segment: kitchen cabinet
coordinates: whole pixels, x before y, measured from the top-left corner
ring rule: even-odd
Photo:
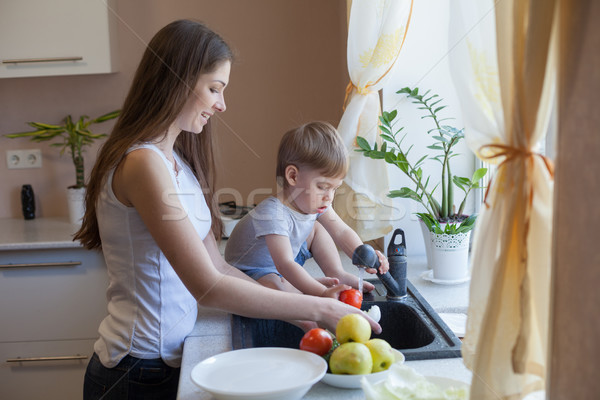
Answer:
[[[60,242],[49,243],[39,238],[39,232],[29,226],[22,234],[32,240],[19,249],[19,244],[11,244],[9,248],[0,246],[0,380],[0,398],[13,400],[26,399],[81,399],[84,373],[98,335],[98,325],[107,313],[105,292],[108,285],[106,267],[102,253],[83,249],[65,237],[63,248]],[[5,231],[11,226],[19,226],[28,222],[11,220],[9,224],[3,221],[0,230]],[[47,225],[48,234],[52,235],[52,225]],[[7,236],[6,232],[0,232],[0,237]]]
[[[117,40],[116,0],[5,0],[0,3],[0,78],[71,75],[108,73],[117,71]]]

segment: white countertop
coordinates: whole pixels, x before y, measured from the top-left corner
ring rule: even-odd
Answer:
[[[199,362],[213,355],[232,350],[231,339],[231,315],[225,312],[202,308],[198,312],[198,321],[194,329],[185,342],[178,397],[182,400],[195,399],[212,399],[210,395],[196,387],[190,379],[191,370]],[[80,247],[80,243],[72,241],[72,236],[78,228],[63,218],[37,218],[32,220],[16,219],[0,219],[0,251],[72,248]],[[468,305],[468,283],[452,286],[438,285],[420,278],[421,274],[427,270],[426,261],[424,257],[408,257],[408,278],[438,313],[466,313]],[[469,382],[472,374],[464,366],[460,358],[434,360],[412,361],[405,363],[423,375],[443,376]],[[347,390],[335,388],[320,382],[313,386],[304,398],[305,400],[328,399],[338,399],[342,400],[365,399],[362,390]],[[305,266],[310,273],[317,276],[322,274],[314,261],[309,260]],[[341,254],[344,268],[356,274],[357,270],[346,256]],[[222,241],[221,250],[226,242]]]
[[[0,219],[0,251],[15,250],[51,249],[56,248],[74,248],[81,247],[80,243],[72,241],[72,236],[77,230],[79,226],[71,224],[66,218],[37,218],[30,220],[11,218],[9,219]]]
[[[227,313],[208,309],[200,309],[197,323],[195,329],[186,340],[184,348],[178,396],[178,400],[208,400],[213,399],[211,395],[197,387],[190,379],[191,370],[199,362],[211,356],[232,350],[231,337],[231,315]],[[408,258],[408,278],[435,310],[439,313],[466,313],[468,305],[468,283],[452,286],[438,285],[420,278],[421,274],[427,270],[425,256]],[[464,365],[461,358],[409,361],[405,364],[426,376],[442,376],[470,383],[471,373]],[[331,399],[338,400],[361,400],[365,398],[361,389],[352,390],[335,388],[320,382],[313,386],[303,399],[308,400]],[[322,274],[313,260],[309,260],[305,266],[311,274],[316,275]],[[341,254],[344,268],[355,273],[356,269],[346,255]]]

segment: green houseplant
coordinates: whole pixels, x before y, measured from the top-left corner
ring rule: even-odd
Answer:
[[[412,181],[412,186],[389,191],[388,198],[406,198],[414,200],[423,206],[426,212],[416,213],[430,233],[431,244],[424,231],[424,236],[429,264],[436,264],[431,260],[433,251],[429,246],[455,246],[452,250],[454,256],[457,245],[464,249],[464,274],[468,273],[466,269],[468,249],[468,241],[476,219],[476,215],[466,216],[464,212],[467,199],[472,190],[482,188],[479,182],[488,170],[484,168],[477,169],[470,178],[456,176],[452,174],[451,160],[456,157],[455,147],[464,137],[464,130],[443,123],[450,118],[441,118],[439,114],[446,106],[441,104],[442,100],[437,94],[430,94],[430,90],[420,94],[418,88],[413,89],[406,87],[395,93],[406,95],[418,109],[424,112],[422,119],[431,119],[433,127],[426,132],[433,139],[433,143],[426,147],[433,152],[415,160],[409,157],[413,146],[407,147],[402,144],[408,133],[403,133],[404,127],[396,127],[397,111],[383,112],[380,118],[380,135],[384,142],[378,149],[377,142],[372,147],[364,137],[357,137],[358,152],[362,152],[364,156],[374,159],[381,159],[401,170]],[[439,163],[439,183],[434,185],[431,176],[424,176],[422,165],[429,160]],[[457,187],[465,193],[464,198],[457,208],[454,202],[454,192]],[[455,265],[458,261],[454,259],[448,262]],[[447,280],[453,278],[441,278]],[[448,277],[455,275],[447,274]]]
[[[71,223],[79,223],[84,213],[85,180],[84,167],[84,156],[83,158],[84,147],[90,145],[96,140],[108,136],[103,133],[99,134],[93,133],[90,128],[91,125],[98,124],[118,117],[121,110],[116,110],[92,119],[85,115],[81,116],[75,120],[69,114],[64,118],[61,125],[56,125],[37,122],[28,122],[28,124],[36,130],[15,133],[4,135],[9,138],[28,138],[35,142],[43,142],[53,140],[59,140],[49,146],[60,148],[60,154],[63,155],[67,151],[70,155],[75,168],[75,184],[67,187],[67,192],[69,211],[69,215]]]
[[[442,100],[436,93],[428,97],[430,90],[420,95],[418,88],[412,89],[406,87],[396,93],[405,94],[426,114],[421,118],[431,118],[434,126],[427,132],[435,142],[427,147],[437,153],[433,155],[426,155],[414,162],[408,158],[413,146],[406,148],[402,145],[407,133],[402,134],[404,127],[396,128],[395,119],[398,111],[383,112],[380,118],[380,136],[384,140],[379,150],[376,142],[372,148],[365,138],[357,136],[358,152],[373,159],[382,159],[387,163],[400,169],[414,183],[414,188],[404,187],[389,192],[388,197],[393,198],[399,197],[412,199],[423,205],[426,212],[417,214],[431,232],[452,234],[470,231],[474,227],[475,217],[463,215],[467,198],[473,189],[480,189],[480,181],[487,171],[484,167],[476,170],[471,178],[460,177],[452,175],[451,159],[459,155],[453,151],[454,146],[464,137],[464,130],[441,123],[450,118],[440,118],[438,113],[447,107],[439,104]],[[422,165],[429,159],[440,163],[440,183],[434,186],[431,183],[431,177],[423,177]],[[456,186],[466,194],[458,207],[454,203],[454,192]],[[438,201],[435,195],[438,190],[441,194]]]

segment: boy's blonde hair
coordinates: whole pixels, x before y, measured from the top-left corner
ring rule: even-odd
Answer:
[[[348,171],[348,152],[337,130],[330,123],[317,121],[308,123],[286,132],[281,140],[278,151],[276,175],[278,183],[286,188],[285,172],[286,166],[293,165],[299,168],[306,167],[319,170],[324,177],[343,177]]]

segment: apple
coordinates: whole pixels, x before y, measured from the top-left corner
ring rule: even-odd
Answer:
[[[395,361],[395,355],[393,349],[389,343],[382,339],[377,338],[369,340],[365,344],[370,351],[372,357],[373,363],[372,371],[373,373],[387,370]]]
[[[373,366],[373,360],[369,348],[364,344],[356,342],[348,342],[341,345],[334,350],[330,358],[329,365],[333,374],[344,374],[357,375],[370,374]]]
[[[336,326],[336,337],[339,343],[341,344],[349,342],[355,342],[364,343],[368,341],[371,335],[371,327],[367,319],[359,314],[353,313],[352,314],[348,314],[340,318]]]

